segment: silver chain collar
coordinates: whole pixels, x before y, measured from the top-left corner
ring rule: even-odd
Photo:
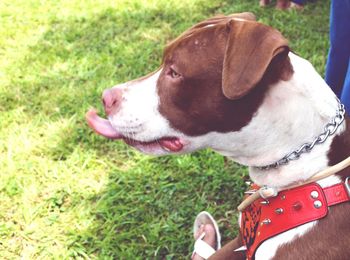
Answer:
[[[291,152],[287,154],[281,159],[274,163],[264,166],[256,166],[257,169],[264,170],[274,169],[282,165],[286,165],[291,161],[299,159],[302,154],[309,152],[313,149],[315,145],[324,143],[329,136],[333,135],[344,120],[345,110],[344,106],[338,99],[338,108],[335,116],[324,128],[324,132],[317,136],[313,141],[308,143],[304,143],[300,148]]]

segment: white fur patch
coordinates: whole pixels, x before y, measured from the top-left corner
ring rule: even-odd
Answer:
[[[273,258],[279,246],[286,243],[290,242],[306,233],[307,232],[318,222],[314,221],[300,226],[293,229],[285,232],[277,236],[271,238],[266,241],[256,250],[255,259],[258,260],[268,260]]]
[[[123,90],[123,100],[120,109],[117,114],[109,116],[109,119],[114,128],[126,136],[142,141],[148,141],[156,139],[169,134],[170,127],[166,119],[160,115],[158,110],[159,98],[157,94],[156,85],[158,79],[161,72],[160,70],[149,77],[115,86],[115,87]]]
[[[337,102],[334,94],[315,70],[309,62],[291,53],[290,56],[294,71],[294,74],[291,80],[287,82],[279,82],[277,86],[271,87],[267,97],[257,113],[256,117],[247,128],[254,128],[253,124],[266,134],[267,143],[258,144],[256,148],[260,150],[255,158],[250,158],[247,164],[261,163],[262,165],[274,162],[285,155],[285,154],[298,148],[305,142],[310,142],[322,132],[324,127],[336,113],[337,107]],[[334,136],[332,136],[323,144],[315,146],[311,153],[303,154],[298,160],[290,162],[288,165],[266,172],[252,168],[250,170],[250,176],[258,185],[268,185],[277,187],[281,187],[289,185],[294,182],[306,180],[314,174],[328,166],[328,159],[327,154],[331,143],[335,135],[340,134],[345,130],[345,123],[339,128]],[[271,259],[275,254],[279,246],[292,241],[309,231],[318,221],[314,221],[303,225],[278,235],[264,242],[257,250],[256,255],[256,259]],[[332,176],[318,182],[321,186],[326,187],[340,182],[340,178],[336,176]],[[263,124],[270,122],[271,124],[264,130]],[[260,120],[262,114],[268,115],[265,121],[263,116]],[[258,148],[261,144],[265,148]],[[274,143],[273,138],[279,141]],[[266,159],[270,159],[269,163]]]
[[[115,88],[122,89],[122,94],[123,100],[120,108],[117,113],[109,116],[109,120],[114,128],[124,136],[130,138],[140,141],[147,142],[166,137],[172,136],[181,138],[184,148],[178,153],[187,153],[211,146],[206,136],[196,137],[189,137],[171,127],[167,119],[162,116],[158,110],[159,102],[159,97],[157,93],[157,82],[162,70],[161,68],[160,70],[153,74],[140,80],[136,80],[117,85]],[[164,155],[170,153],[162,149],[151,149],[149,150],[140,150],[145,153],[155,155]]]

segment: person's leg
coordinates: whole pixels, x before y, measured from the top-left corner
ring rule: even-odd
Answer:
[[[207,259],[212,260],[224,260],[228,259],[237,260],[245,260],[246,256],[245,251],[234,251],[244,245],[239,235],[235,239],[231,241],[221,248],[219,249],[212,255]],[[197,230],[195,230],[194,237],[195,240],[199,239],[204,232],[205,235],[201,239],[207,244],[214,249],[217,248],[217,239],[216,235],[217,235],[214,225],[207,222],[207,224],[203,224],[199,226]],[[191,259],[194,260],[204,260],[204,258],[200,256],[201,252],[194,252]],[[198,220],[198,224],[205,222],[202,217],[202,220]],[[196,248],[195,244],[195,250],[200,248]],[[197,220],[194,224],[196,225]]]
[[[246,256],[245,251],[237,251],[237,252],[234,250],[240,248],[243,244],[240,238],[240,235],[233,240],[228,243],[219,250],[214,254],[210,257],[209,256],[208,260],[224,260],[228,259],[233,260],[245,260],[246,258]]]
[[[276,7],[276,9],[283,10],[285,10],[289,8],[290,4],[290,0],[277,0]]]
[[[214,226],[210,224],[204,224],[206,225],[202,225],[194,235],[195,240],[197,240],[200,236],[201,234],[205,233],[203,240],[205,242],[213,248],[217,247],[216,246],[216,234]],[[205,258],[200,257],[197,253],[192,256],[192,260],[202,260]]]
[[[292,0],[291,2],[290,9],[302,10],[303,9],[306,2],[306,0]]]
[[[327,83],[332,89],[339,98],[340,98],[345,77],[347,70],[348,63],[350,52],[350,32],[349,28],[350,20],[350,0],[332,0],[331,4],[330,21],[330,48],[326,68],[326,72],[325,79]]]
[[[263,7],[267,6],[270,2],[270,0],[260,0],[259,3],[261,7]]]
[[[306,0],[290,0],[294,3],[300,5],[304,5],[306,2]]]
[[[344,105],[348,115],[350,115],[350,58],[349,56],[348,65],[346,76],[344,83],[342,92],[341,96],[341,100]],[[349,47],[350,49],[350,46]]]

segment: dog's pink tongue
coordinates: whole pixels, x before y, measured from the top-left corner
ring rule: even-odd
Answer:
[[[173,152],[177,152],[181,150],[183,148],[183,144],[181,142],[178,138],[164,138],[160,140],[159,141],[160,145],[165,148]]]
[[[97,133],[107,138],[114,139],[118,139],[122,138],[122,135],[115,130],[112,126],[109,121],[105,119],[98,116],[96,110],[94,109],[90,109],[86,114],[86,119],[89,126]]]

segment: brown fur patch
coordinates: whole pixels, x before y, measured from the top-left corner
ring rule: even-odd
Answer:
[[[332,142],[331,147],[328,153],[329,163],[329,165],[334,165],[345,159],[350,156],[350,118],[347,116],[345,120],[346,122],[346,129],[342,134],[335,137]],[[350,175],[350,167],[349,167],[338,173],[343,177],[349,177]]]
[[[222,84],[223,63],[228,36],[227,23],[227,18],[221,18],[215,21],[215,26],[209,27],[204,26],[214,23],[205,21],[195,26],[173,42],[166,48],[164,56],[163,69],[157,84],[160,101],[159,112],[168,119],[172,127],[190,136],[202,135],[212,131],[222,132],[237,131],[249,123],[263,100],[267,87],[280,80],[288,80],[293,72],[288,56],[288,49],[280,53],[272,59],[263,77],[250,93],[237,100],[231,100],[223,95]],[[170,68],[174,68],[183,77],[179,80],[172,80],[168,75]]]

